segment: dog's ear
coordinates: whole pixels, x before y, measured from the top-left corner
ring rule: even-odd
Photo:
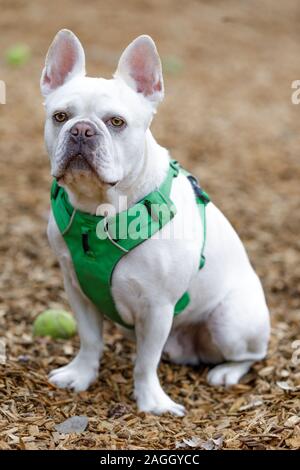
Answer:
[[[46,57],[45,66],[42,73],[41,80],[41,91],[43,96],[46,96],[69,80],[77,75],[85,76],[85,56],[83,48],[77,37],[70,30],[63,29],[57,33],[49,49]]]
[[[154,42],[150,36],[142,35],[135,39],[125,50],[120,58],[117,70],[115,74],[115,78],[121,78],[132,88],[137,92],[142,94],[148,99],[155,104],[158,104],[163,99],[164,90],[161,61]]]

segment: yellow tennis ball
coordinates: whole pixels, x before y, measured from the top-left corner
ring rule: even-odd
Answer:
[[[48,309],[38,315],[34,322],[33,327],[33,332],[34,336],[49,336],[53,338],[61,338],[66,339],[70,338],[75,335],[76,331],[76,322],[73,316],[69,313],[63,310],[53,309]]]
[[[6,61],[11,65],[18,66],[25,64],[29,59],[31,54],[30,52],[30,48],[25,44],[16,44],[8,49],[6,52],[5,57]]]

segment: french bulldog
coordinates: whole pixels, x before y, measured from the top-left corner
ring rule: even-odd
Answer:
[[[168,412],[181,417],[185,412],[184,407],[171,399],[162,389],[157,372],[162,354],[175,363],[196,365],[202,363],[214,365],[208,372],[207,381],[214,386],[230,386],[236,384],[255,362],[266,355],[270,329],[269,314],[260,280],[254,271],[241,241],[229,222],[213,203],[209,203],[206,210],[207,214],[206,267],[199,271],[200,250],[203,236],[199,212],[191,184],[184,175],[180,174],[172,184],[171,197],[177,208],[177,215],[159,232],[164,232],[171,225],[174,237],[153,236],[131,251],[119,261],[113,273],[112,284],[112,295],[118,311],[124,322],[133,325],[137,351],[134,370],[134,392],[139,410],[156,414]],[[124,50],[112,79],[86,77],[85,54],[79,39],[70,30],[61,30],[56,36],[48,52],[41,79],[41,91],[44,98],[46,111],[45,140],[51,163],[51,174],[65,190],[74,209],[93,214],[103,205],[114,207],[116,211],[126,210],[158,187],[165,179],[169,166],[170,156],[168,151],[157,143],[150,130],[150,125],[159,103],[164,99],[164,89],[161,63],[154,41],[147,35],[139,36]],[[50,372],[50,382],[58,387],[84,391],[96,380],[103,348],[102,330],[103,316],[80,289],[68,249],[51,212],[48,227],[48,238],[61,267],[69,303],[77,319],[81,345],[77,356],[67,365]],[[179,316],[173,316],[175,302],[187,291],[190,295],[190,303]]]

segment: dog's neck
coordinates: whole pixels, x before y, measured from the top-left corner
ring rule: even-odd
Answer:
[[[167,174],[169,162],[169,155],[167,150],[159,145],[154,138],[148,129],[146,136],[144,154],[140,160],[140,164],[135,167],[124,179],[114,186],[94,184],[93,190],[93,182],[87,180],[88,191],[85,192],[84,183],[82,187],[82,192],[77,191],[78,185],[74,191],[70,186],[65,188],[71,203],[75,209],[92,214],[96,214],[104,215],[101,211],[101,206],[105,212],[108,206],[112,206],[115,213],[125,210],[133,205],[158,187],[163,181]]]

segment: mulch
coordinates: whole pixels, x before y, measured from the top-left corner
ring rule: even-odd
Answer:
[[[33,1],[14,0],[1,5],[0,26],[1,30],[0,79],[6,80],[8,103],[0,106],[0,199],[1,209],[0,242],[0,449],[300,449],[300,290],[299,147],[299,108],[290,103],[291,81],[300,78],[299,61],[299,6],[296,0],[288,0],[283,4],[269,1],[237,2],[175,1],[127,1],[125,10],[118,8],[117,1],[101,2],[101,13],[105,26],[105,34],[99,33],[99,17],[95,14],[96,2],[86,3],[84,18],[75,1],[38,3]],[[132,362],[134,358],[134,345],[124,338],[113,325],[106,324],[104,357],[98,381],[86,392],[78,394],[54,388],[46,379],[51,369],[67,363],[80,347],[78,337],[69,341],[33,338],[32,324],[37,315],[46,308],[69,308],[57,262],[51,252],[46,237],[46,221],[49,208],[49,167],[43,144],[43,112],[38,84],[44,54],[54,33],[64,26],[72,27],[82,39],[86,47],[90,73],[110,76],[118,53],[133,37],[146,31],[154,36],[163,56],[175,56],[181,60],[181,70],[165,72],[167,99],[156,116],[153,131],[159,142],[171,149],[172,155],[200,177],[202,184],[236,228],[264,285],[272,317],[272,335],[267,358],[256,364],[239,385],[226,389],[208,387],[205,378],[207,368],[184,367],[162,362],[159,372],[163,386],[172,398],[186,406],[187,414],[183,419],[166,415],[159,417],[138,412],[132,396]],[[21,68],[13,68],[4,62],[2,52],[13,43],[25,41],[32,49],[32,59]],[[87,416],[88,428],[82,433],[62,434],[55,427],[72,416]],[[179,35],[177,31],[190,31]]]

